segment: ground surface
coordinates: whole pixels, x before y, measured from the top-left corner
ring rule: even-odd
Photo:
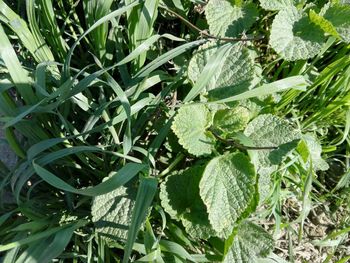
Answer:
[[[15,165],[16,161],[16,157],[15,155],[8,146],[3,140],[4,138],[4,131],[0,124],[0,160],[5,163],[8,167],[12,167]]]

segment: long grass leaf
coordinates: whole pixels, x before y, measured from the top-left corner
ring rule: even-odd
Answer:
[[[142,177],[138,190],[135,205],[133,212],[131,223],[128,231],[128,235],[127,240],[124,251],[123,263],[129,262],[129,258],[132,252],[133,246],[140,228],[145,219],[157,190],[157,183],[158,185],[157,179],[153,178],[146,178]]]
[[[127,63],[134,60],[135,59],[146,52],[151,46],[161,38],[167,38],[174,41],[185,41],[184,39],[178,38],[170,34],[166,34],[160,35],[157,34],[150,37],[141,44],[127,56],[119,62],[116,64],[119,66]]]
[[[52,235],[60,231],[62,231],[63,228],[68,227],[73,227],[74,225],[75,229],[76,229],[85,225],[86,225],[87,221],[83,220],[81,220],[77,222],[72,224],[68,224],[64,226],[60,226],[52,228],[42,232],[35,234],[23,239],[9,243],[4,245],[0,245],[0,252],[2,252],[17,247],[32,243],[33,242]]]
[[[95,196],[104,194],[109,192],[123,185],[129,181],[147,166],[140,164],[130,164],[132,163],[126,165],[110,178],[96,186],[83,189],[77,189],[68,184],[58,177],[52,173],[37,164],[33,160],[33,166],[36,173],[45,181],[51,185],[58,189],[77,194],[89,196]]]
[[[34,36],[29,29],[25,21],[18,16],[9,6],[5,4],[3,0],[0,0],[0,21],[10,27],[13,32],[17,35],[25,47],[31,54],[35,59],[38,62],[50,61],[54,61],[53,55],[51,51],[48,47],[43,41],[44,40],[34,37]],[[29,19],[33,19],[30,13],[29,15]]]
[[[128,16],[128,28],[129,38],[131,43],[132,49],[136,48],[152,35],[153,31],[153,25],[158,14],[158,10],[159,0],[146,0],[139,6],[134,8]],[[146,59],[146,53],[142,53],[137,59],[135,65],[137,71],[145,63]],[[125,3],[130,3],[132,1],[128,0]]]
[[[64,250],[70,241],[74,232],[78,228],[74,225],[70,227],[64,228],[53,235],[43,240],[35,242],[29,244],[29,246],[21,255],[17,260],[16,263],[33,261],[38,262],[51,262],[55,258],[59,256]]]
[[[63,79],[67,79],[70,75],[69,70],[72,56],[74,51],[76,47],[80,42],[83,38],[95,29],[106,22],[116,17],[121,15],[136,6],[140,4],[141,0],[137,0],[131,3],[131,4],[114,11],[107,15],[101,18],[92,25],[88,30],[84,32],[72,46],[69,51],[67,55],[67,57],[64,64],[64,70],[63,70],[65,78]]]
[[[208,63],[205,66],[198,78],[198,80],[190,91],[187,95],[184,100],[184,102],[188,102],[194,99],[205,87],[209,82],[213,76],[217,73],[217,68],[220,68],[225,61],[224,57],[225,58],[232,47],[232,43],[227,43],[219,48],[209,59]]]
[[[269,95],[280,92],[290,89],[305,90],[309,85],[303,76],[293,76],[270,83],[264,84],[260,87],[253,89],[231,97],[224,99],[219,100],[212,102],[207,102],[206,104],[226,103],[229,102],[243,100],[256,97]]]
[[[0,24],[0,57],[4,62],[8,70],[12,80],[16,87],[17,87],[18,91],[25,101],[30,104],[35,102],[35,97],[30,84],[30,80],[28,76],[28,72],[24,70],[18,59],[16,54],[7,36],[4,31],[3,27]]]
[[[187,51],[192,49],[206,42],[208,40],[203,39],[202,40],[198,40],[184,44],[169,51],[160,56],[145,66],[137,72],[134,77],[132,83],[138,83],[140,78],[142,79],[147,76],[153,71],[159,67],[166,63],[172,59],[182,54]]]

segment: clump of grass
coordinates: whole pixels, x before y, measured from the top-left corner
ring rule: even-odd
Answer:
[[[298,242],[308,242],[319,248],[327,248],[324,263],[336,258],[341,263],[349,259],[345,248],[349,232],[348,199],[349,181],[349,79],[350,73],[349,46],[338,38],[330,36],[323,49],[313,58],[293,62],[284,60],[271,49],[268,42],[269,28],[276,12],[262,10],[257,1],[252,2],[259,15],[247,33],[234,38],[220,37],[208,33],[201,9],[205,8],[205,2],[169,1],[105,1],[93,0],[75,1],[28,0],[24,2],[0,1],[0,121],[5,132],[7,144],[17,156],[18,162],[12,170],[0,161],[0,208],[1,259],[5,262],[51,262],[52,260],[82,262],[167,262],[178,261],[207,262],[220,261],[225,258],[239,228],[235,227],[232,235],[228,238],[195,239],[182,224],[164,211],[158,194],[159,184],[165,182],[172,173],[194,166],[208,164],[210,157],[198,158],[190,154],[177,142],[177,138],[171,129],[174,117],[180,105],[193,102],[200,95],[204,104],[214,112],[218,101],[209,102],[203,92],[210,83],[231,47],[240,41],[240,48],[249,48],[249,56],[264,65],[256,71],[262,76],[259,87],[221,97],[219,103],[234,107],[238,103],[261,109],[261,113],[270,113],[292,121],[303,134],[315,135],[320,142],[322,155],[331,169],[314,170],[312,162],[303,159],[302,145],[297,147],[271,176],[271,186],[262,203],[250,204],[254,209],[249,218],[263,225],[272,225],[271,233],[289,243],[287,247],[276,248],[269,256],[278,260],[282,260],[276,253],[294,263],[301,259],[295,251]],[[202,70],[199,80],[193,84],[187,73],[194,49],[211,40],[218,41],[222,46]],[[319,210],[323,212],[330,223],[322,237],[312,239],[306,234]],[[230,151],[225,142],[236,143],[244,153],[251,150],[273,150],[248,145],[246,140],[238,143],[223,134],[212,155]],[[97,220],[110,220],[109,213],[122,226],[106,225],[99,227]],[[299,88],[305,86],[305,78],[309,84],[305,90]],[[102,210],[111,204],[110,211]],[[239,1],[235,1],[237,6],[244,5]]]

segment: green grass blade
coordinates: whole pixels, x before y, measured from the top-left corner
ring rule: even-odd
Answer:
[[[123,65],[131,61],[132,61],[143,54],[156,42],[161,38],[166,38],[175,41],[186,41],[183,39],[175,37],[170,34],[166,34],[160,35],[157,34],[150,37],[141,44],[132,52],[127,56],[119,62],[117,64],[118,66]]]
[[[205,66],[203,70],[198,78],[198,80],[190,91],[187,95],[184,100],[185,103],[193,100],[205,87],[212,78],[217,72],[217,68],[221,68],[221,66],[225,61],[224,57],[227,56],[228,53],[232,47],[232,43],[227,43],[219,48],[217,52],[216,52],[210,57],[208,62]]]
[[[141,180],[137,195],[131,223],[128,231],[128,235],[127,240],[124,251],[123,263],[129,262],[129,258],[132,252],[133,245],[137,237],[138,232],[141,226],[145,219],[157,190],[157,186],[158,182],[156,178],[146,178],[142,177]]]
[[[13,32],[17,35],[23,44],[29,51],[38,63],[39,62],[50,61],[54,61],[54,59],[51,51],[42,39],[38,40],[30,31],[25,21],[18,16],[9,6],[5,4],[3,0],[0,0],[0,21],[10,27]],[[31,19],[31,16],[28,17]]]
[[[74,51],[77,46],[83,38],[95,29],[106,22],[116,17],[121,15],[136,6],[140,4],[141,0],[137,0],[131,3],[131,4],[114,11],[107,15],[101,18],[92,25],[88,30],[84,32],[72,46],[69,51],[67,55],[67,57],[64,64],[64,70],[63,70],[65,78],[63,79],[67,79],[70,75],[69,71],[70,67],[71,59]]]
[[[85,12],[85,19],[88,27],[91,27],[95,21],[103,17],[109,13],[113,0],[84,0],[83,5]],[[106,43],[108,31],[108,23],[104,23],[91,32],[90,37],[94,50],[94,52],[102,62],[105,60],[106,50]]]
[[[158,14],[158,10],[159,0],[146,0],[139,6],[134,8],[128,16],[128,28],[129,38],[131,43],[132,49],[135,49],[151,36],[153,32],[153,25]],[[142,53],[137,59],[135,65],[136,70],[142,67],[146,60],[146,53]],[[125,3],[130,3],[132,1],[128,0]]]
[[[159,67],[166,63],[172,59],[182,54],[187,51],[192,49],[206,42],[208,40],[203,39],[202,40],[198,40],[184,44],[169,51],[160,56],[145,66],[139,71],[135,75],[133,79],[132,84],[138,83],[140,78],[142,79],[147,76],[153,71]]]
[[[164,251],[174,254],[185,260],[189,260],[193,262],[196,262],[196,260],[180,245],[174,242],[163,240],[161,240],[160,243],[161,250]]]
[[[8,121],[7,121],[3,127],[6,128],[16,125],[19,122],[24,118],[35,111],[44,101],[43,99],[42,101],[40,101],[34,105],[30,107],[26,110],[25,110],[16,116],[17,117],[12,118]]]
[[[108,82],[110,86],[116,94],[120,101],[122,105],[127,118],[127,125],[123,140],[123,150],[125,155],[127,155],[131,149],[132,147],[131,126],[131,109],[129,101],[126,94],[125,93],[116,81],[107,73],[106,74],[107,78],[107,82]]]
[[[226,103],[229,102],[243,100],[256,97],[269,95],[280,92],[290,89],[305,90],[305,88],[309,85],[306,81],[304,77],[300,76],[292,76],[294,77],[290,77],[283,79],[267,84],[262,85],[262,86],[242,93],[228,98],[212,102],[207,102],[206,104]]]
[[[52,53],[46,44],[44,39],[40,31],[39,26],[36,19],[37,15],[35,11],[35,0],[26,0],[26,7],[27,15],[29,23],[29,26],[31,30],[33,38],[35,39],[35,43],[40,46],[40,53],[37,55],[40,55],[41,59],[36,61],[38,62],[42,62],[46,60],[53,61],[54,61],[54,58]]]
[[[85,225],[86,225],[87,221],[81,220],[73,224],[68,224],[64,226],[55,227],[39,233],[35,234],[23,239],[9,243],[4,245],[0,245],[0,252],[2,252],[17,247],[32,243],[33,242],[52,235],[60,231],[65,227],[73,227],[74,225],[75,229],[76,229]]]
[[[25,101],[25,102],[30,104],[35,102],[36,99],[30,85],[30,80],[28,74],[28,72],[24,70],[18,59],[16,54],[7,36],[4,31],[3,27],[0,24],[0,57],[4,62],[8,70],[13,82],[17,88],[18,91]]]
[[[51,262],[55,258],[59,256],[64,250],[70,241],[73,234],[77,227],[74,224],[72,227],[64,228],[53,235],[43,240],[35,242],[29,244],[29,246],[21,255],[17,260],[16,263],[33,261],[38,262]]]
[[[52,1],[50,0],[38,0],[41,9],[40,11],[42,15],[41,16],[43,21],[42,26],[46,31],[51,33],[46,36],[46,38],[50,44],[50,47],[54,50],[57,57],[62,61],[63,61],[66,55],[67,51],[67,45],[61,34],[61,32],[56,20],[56,15],[54,10]]]
[[[33,161],[33,166],[36,173],[45,181],[51,185],[58,189],[77,194],[89,196],[95,196],[107,193],[123,185],[129,181],[136,176],[139,172],[143,170],[146,166],[142,164],[130,164],[132,163],[126,165],[110,178],[96,186],[88,188],[82,189],[77,189],[68,184],[61,179],[56,176],[52,173],[45,169],[40,166]]]
[[[13,129],[11,128],[6,128],[5,133],[5,137],[9,145],[16,155],[23,159],[27,156],[26,155],[15,134]]]

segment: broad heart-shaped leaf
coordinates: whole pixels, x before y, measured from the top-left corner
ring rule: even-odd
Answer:
[[[299,10],[293,6],[279,11],[279,12],[274,19],[271,29],[270,44],[275,51],[285,59],[289,61],[304,60],[313,57],[318,54],[324,43],[326,38],[325,38],[323,30],[318,26],[311,22],[308,16],[301,10]]]
[[[231,235],[236,222],[247,210],[255,199],[255,183],[256,179],[255,170],[248,157],[242,153],[232,153],[217,157],[211,160],[206,167],[199,185],[200,189],[200,195],[206,206],[209,214],[209,220],[213,228],[217,232],[217,236],[226,238]]]
[[[225,134],[229,135],[230,134],[244,129],[248,123],[250,118],[250,111],[246,108],[241,106],[237,106],[233,108],[218,110],[215,114],[214,116],[213,123],[214,128],[219,130]]]
[[[236,262],[245,263],[253,263],[257,262],[258,258],[262,258],[267,256],[270,253],[274,246],[274,241],[270,234],[261,227],[251,222],[247,221],[244,221],[237,227],[235,235],[233,239],[232,245],[225,257],[223,262],[230,263]]]
[[[211,153],[215,143],[215,139],[213,135],[206,130],[212,125],[212,117],[210,111],[205,105],[197,104],[195,105],[185,105],[181,107],[175,117],[172,125],[172,129],[176,135],[179,139],[179,143],[190,153],[196,156],[212,154]]]
[[[192,237],[206,239],[215,234],[209,222],[207,210],[199,194],[199,183],[204,170],[204,166],[195,166],[181,171],[177,171],[171,174],[161,185],[160,195],[161,203],[166,212],[175,220],[181,220],[186,229],[186,232],[192,236]]]
[[[347,43],[350,43],[350,18],[349,20],[350,14],[350,5],[346,4],[344,5],[339,4],[335,4],[333,5],[327,5],[322,9],[320,14],[328,21],[332,24],[339,35],[341,39]]]
[[[114,242],[118,240],[126,241],[129,225],[130,225],[137,192],[137,189],[133,187],[128,187],[122,186],[106,194],[100,195],[94,198],[92,206],[92,220],[95,225],[95,231],[99,233],[105,239],[110,242]]]
[[[257,165],[257,170],[262,167],[268,168],[280,164],[285,156],[298,145],[297,144],[301,137],[300,132],[294,128],[286,121],[278,117],[271,114],[264,114],[258,116],[249,123],[243,133],[248,137],[255,147],[278,147],[275,149],[260,149],[254,151],[254,156],[252,160],[255,165]]]
[[[259,0],[261,7],[266,10],[276,11],[291,7],[297,3],[299,1],[291,0]]]
[[[278,149],[254,150],[249,151],[249,154],[259,176],[258,184],[260,199],[262,203],[269,193],[270,183],[270,175],[277,169],[279,164],[282,162],[286,155],[296,147],[301,136],[300,132],[292,127],[288,122],[278,117],[271,114],[264,114],[257,117],[250,122],[243,133],[248,137],[252,144],[252,146],[261,147],[278,147]]]
[[[251,3],[235,5],[234,1],[224,0],[210,0],[206,6],[205,10],[207,22],[209,26],[209,30],[212,35],[220,37],[238,37],[242,33],[250,28],[256,20],[258,15],[258,12],[255,5]]]
[[[221,67],[216,69],[216,73],[205,88],[205,91],[217,91],[219,98],[223,98],[232,94],[236,94],[248,90],[251,84],[256,82],[257,72],[258,67],[255,66],[253,53],[251,52],[240,43],[237,43],[232,46]],[[215,54],[218,49],[218,45],[214,42],[209,42],[199,47],[190,61],[188,69],[188,77],[192,83],[196,83],[200,74],[209,60],[211,56],[215,56]]]

